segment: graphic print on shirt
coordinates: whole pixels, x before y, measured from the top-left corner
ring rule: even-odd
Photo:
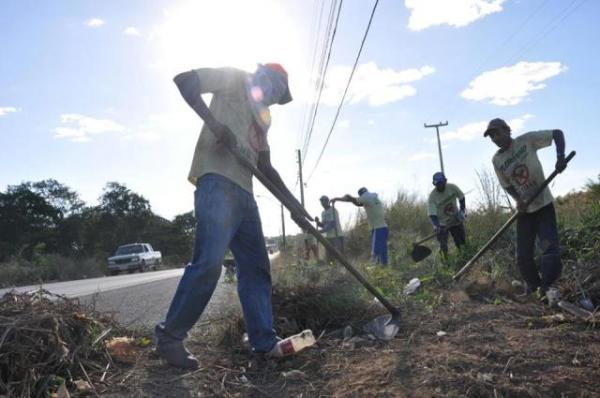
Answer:
[[[453,215],[455,212],[455,207],[453,202],[449,203],[447,203],[444,207],[444,213],[447,215]]]
[[[526,184],[529,180],[529,172],[528,167],[524,164],[519,164],[513,169],[512,174],[512,179],[520,186],[522,186]]]

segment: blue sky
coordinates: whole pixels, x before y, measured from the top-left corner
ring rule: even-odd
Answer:
[[[0,186],[55,177],[80,193],[85,201],[94,205],[107,181],[119,181],[149,199],[155,212],[168,218],[192,209],[193,186],[185,181],[201,122],[180,98],[170,79],[178,72],[204,66],[234,66],[250,70],[258,62],[281,62],[289,70],[294,103],[272,107],[273,123],[269,136],[273,162],[289,186],[296,186],[296,149],[302,147],[306,134],[305,114],[314,96],[313,52],[321,54],[325,23],[317,24],[322,5],[327,15],[331,1],[287,0],[154,1],[61,1],[3,0],[0,13],[0,149]],[[589,0],[381,0],[345,103],[319,166],[314,169],[357,52],[374,1],[346,0],[343,4],[320,107],[305,160],[307,208],[316,215],[320,210],[318,196],[353,193],[363,185],[390,201],[400,189],[425,197],[431,187],[431,175],[439,169],[434,129],[423,129],[423,123],[450,122],[441,129],[445,168],[449,179],[468,192],[468,205],[478,201],[476,171],[491,170],[490,160],[496,148],[481,134],[487,120],[503,116],[517,133],[531,130],[561,128],[566,133],[567,147],[579,151],[569,170],[551,186],[555,194],[577,189],[600,172],[597,156],[600,139],[595,127],[600,87],[600,57],[598,53],[600,2]],[[266,191],[255,183],[266,235],[279,234],[279,208]],[[541,159],[547,171],[554,165],[554,148],[541,151]],[[354,216],[354,207],[337,206],[346,222]]]

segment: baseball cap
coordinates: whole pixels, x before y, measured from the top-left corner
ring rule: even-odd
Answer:
[[[292,98],[288,82],[288,74],[281,64],[277,63],[267,63],[263,66],[279,73],[284,77],[286,85],[286,91],[282,96],[277,103],[281,105],[291,102],[293,98]]]
[[[433,180],[433,184],[437,184],[438,183],[447,181],[447,180],[443,172],[438,172],[434,173],[432,178]]]
[[[366,192],[367,192],[367,188],[363,187],[361,187],[358,191],[358,195],[360,196]]]
[[[488,124],[486,131],[484,133],[484,137],[490,135],[491,131],[499,129],[505,129],[509,131],[511,131],[510,127],[509,126],[503,119],[499,118],[496,118],[491,120]]]

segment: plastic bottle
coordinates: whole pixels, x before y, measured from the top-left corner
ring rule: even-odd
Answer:
[[[413,293],[419,288],[420,284],[421,284],[419,279],[418,278],[414,278],[409,281],[409,283],[405,286],[404,290],[404,294],[407,295],[409,295]]]
[[[282,356],[286,356],[295,354],[303,349],[314,345],[316,341],[312,332],[310,329],[307,329],[298,334],[288,337],[285,339],[278,342],[277,346]]]

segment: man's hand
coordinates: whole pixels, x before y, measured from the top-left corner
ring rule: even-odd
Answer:
[[[319,217],[315,217],[314,220],[318,225],[320,222],[320,221]]]
[[[467,216],[466,211],[462,210],[460,210],[460,211],[456,213],[456,219],[458,223],[462,223],[466,220]]]
[[[351,200],[354,198],[349,194],[345,194],[343,197],[344,200]]]
[[[560,173],[566,169],[567,165],[567,163],[564,155],[558,155],[556,163],[555,168],[558,173]]]
[[[527,207],[525,202],[526,201],[521,198],[520,198],[516,200],[517,211],[520,213],[525,213],[527,209]]]
[[[445,229],[446,228],[440,225],[434,225],[433,228],[434,233],[437,235],[438,235],[444,231]]]
[[[211,122],[208,126],[215,134],[217,138],[217,144],[220,145],[231,148],[235,148],[237,144],[237,140],[235,135],[228,126],[219,122],[215,120]]]

